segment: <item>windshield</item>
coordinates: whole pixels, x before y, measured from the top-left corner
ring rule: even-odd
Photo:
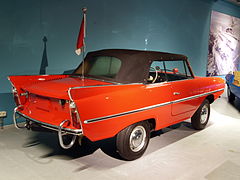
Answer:
[[[84,75],[94,76],[101,77],[111,78],[115,78],[115,77],[119,71],[121,66],[121,60],[115,57],[109,56],[96,56],[86,61],[84,61]],[[82,70],[83,62],[82,64],[75,72],[75,74],[82,74]]]

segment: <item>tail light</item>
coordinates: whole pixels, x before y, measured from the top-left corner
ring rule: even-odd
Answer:
[[[22,103],[20,103],[20,99],[18,95],[17,91],[15,87],[14,88],[13,86],[12,91],[14,98],[14,100],[17,106],[18,106]]]
[[[29,93],[28,92],[21,89],[18,91],[14,86],[12,90],[12,91],[14,98],[14,100],[17,106],[25,104],[28,98]]]
[[[81,128],[80,124],[80,120],[78,111],[76,105],[72,100],[69,104],[71,117],[72,119],[73,126],[77,128]]]

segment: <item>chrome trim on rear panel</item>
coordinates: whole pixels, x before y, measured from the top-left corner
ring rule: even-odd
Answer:
[[[71,94],[71,92],[72,88],[69,88],[67,92],[69,97],[72,102],[73,100]]]
[[[77,112],[77,118],[81,127],[82,133],[83,135],[83,128],[82,123],[78,109],[75,102],[72,97],[71,92],[72,88],[69,88],[68,91],[68,95],[71,101],[70,103],[69,101],[69,108],[70,116],[72,119],[71,107],[70,106],[72,101],[74,104],[75,104]]]

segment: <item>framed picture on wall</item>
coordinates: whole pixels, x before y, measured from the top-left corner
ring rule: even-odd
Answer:
[[[235,17],[218,12],[212,10],[211,18],[210,33],[209,37],[208,56],[207,72],[207,76],[215,76],[228,74],[230,71],[234,71],[238,70],[239,63],[240,57],[240,19]]]

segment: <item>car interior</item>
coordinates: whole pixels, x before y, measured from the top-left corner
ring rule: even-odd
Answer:
[[[151,83],[159,83],[167,81],[175,81],[187,79],[191,79],[192,77],[189,73],[189,72],[184,61],[180,60],[182,61],[167,61],[167,64],[166,61],[154,61],[151,65],[149,72],[148,82]]]

